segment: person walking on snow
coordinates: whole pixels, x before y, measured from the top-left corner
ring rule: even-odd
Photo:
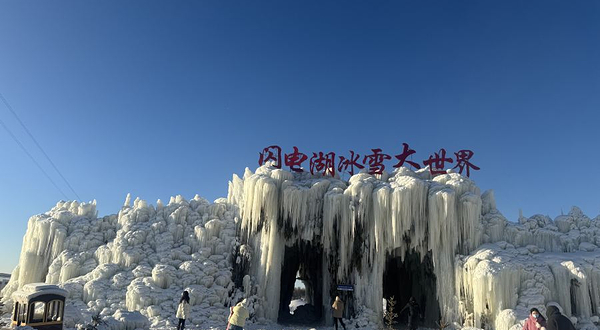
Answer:
[[[248,309],[246,308],[247,304],[247,299],[242,299],[235,307],[231,307],[230,315],[228,320],[229,324],[228,329],[231,330],[242,330],[245,325],[245,322],[249,315]]]
[[[531,308],[529,317],[527,318],[523,327],[523,330],[546,330],[546,320],[541,314],[537,308]]]
[[[565,316],[560,313],[559,309],[555,306],[552,305],[547,307],[547,316],[548,318],[546,324],[547,324],[546,329],[549,330],[575,330],[575,328],[569,319]]]
[[[335,300],[332,306],[333,310],[333,316],[335,325],[335,329],[338,330],[338,321],[340,322],[344,330],[346,330],[345,324],[344,324],[342,320],[344,308],[344,304],[342,300],[341,300],[339,296],[336,296]]]
[[[188,291],[184,291],[181,298],[177,309],[176,316],[179,320],[177,327],[177,330],[183,330],[185,326],[185,321],[189,315],[190,313],[190,306],[189,302],[190,300]]]

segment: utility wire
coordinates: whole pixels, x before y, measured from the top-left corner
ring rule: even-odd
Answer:
[[[32,134],[19,117],[5,98],[0,91],[0,97],[5,105],[15,117],[26,132],[46,158],[55,170],[60,176],[64,181],[77,198],[81,201],[82,200],[78,194],[75,191],[71,185],[47,154]]]
[[[42,172],[54,186],[63,196],[67,201],[69,199],[66,195],[58,186],[52,179],[48,174],[33,157],[26,149],[24,146],[18,139],[10,130],[2,120],[0,118],[0,124],[10,135],[13,139],[29,157]]]

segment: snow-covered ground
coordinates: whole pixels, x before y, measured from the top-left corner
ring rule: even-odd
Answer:
[[[453,327],[494,328],[500,330],[519,329],[530,307],[538,307],[545,315],[545,304],[556,302],[580,329],[595,329],[600,311],[600,218],[590,219],[575,207],[567,214],[553,219],[543,216],[521,217],[518,223],[509,223],[496,208],[492,191],[481,193],[473,181],[454,173],[433,177],[426,171],[413,172],[405,168],[376,177],[361,172],[346,182],[335,178],[292,173],[263,166],[254,173],[247,169],[243,178],[233,177],[228,196],[211,203],[198,196],[188,201],[181,196],[172,197],[167,205],[158,200],[155,205],[127,196],[123,208],[116,214],[98,217],[95,203],[60,202],[50,211],[30,218],[18,265],[2,294],[7,307],[11,307],[10,295],[25,284],[35,282],[55,283],[69,292],[65,315],[65,328],[71,329],[90,320],[92,315],[100,313],[110,329],[175,329],[175,310],[182,291],[189,290],[192,309],[185,326],[190,329],[225,329],[229,306],[240,298],[248,298],[251,317],[247,329],[308,329],[313,327],[284,327],[276,324],[284,246],[301,241],[313,241],[337,261],[334,272],[324,271],[324,307],[329,305],[329,283],[353,283],[356,318],[345,321],[349,328],[380,329],[382,317],[382,274],[386,255],[392,252],[404,257],[408,251],[431,254],[438,285],[434,290],[443,319],[454,321]],[[362,252],[358,255],[349,247],[360,246]],[[325,320],[329,320],[331,310],[325,309]]]

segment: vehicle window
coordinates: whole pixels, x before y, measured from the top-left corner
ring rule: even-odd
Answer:
[[[51,301],[46,304],[48,305],[47,310],[46,322],[48,322],[53,321],[53,317],[54,311],[56,307],[55,301]]]
[[[28,305],[29,304],[20,304],[19,316],[18,320],[18,324],[20,324],[26,322],[27,309]]]
[[[12,321],[16,321],[18,318],[19,312],[19,308],[20,304],[17,302],[15,302],[15,304],[13,314]]]
[[[44,320],[45,306],[45,302],[41,302],[37,301],[39,302],[33,302],[32,311],[33,309],[33,314],[31,318],[31,323],[43,322]]]
[[[62,301],[58,300],[54,300],[49,303],[49,304],[47,320],[48,322],[53,321],[61,321],[62,319]]]

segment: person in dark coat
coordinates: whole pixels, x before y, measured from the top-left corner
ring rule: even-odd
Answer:
[[[408,322],[407,326],[409,330],[413,330],[417,329],[417,325],[418,319],[417,317],[422,317],[422,314],[419,306],[414,297],[411,297],[408,302],[402,309],[398,314],[402,314],[406,309],[408,312]]]
[[[569,319],[565,316],[560,313],[559,309],[555,306],[552,305],[547,307],[547,319],[546,324],[547,322],[546,329],[549,330],[575,330],[575,328]]]
[[[546,320],[541,314],[537,308],[533,308],[530,310],[530,314],[525,323],[523,327],[523,330],[544,330],[541,328],[545,328],[547,324],[546,325]]]

